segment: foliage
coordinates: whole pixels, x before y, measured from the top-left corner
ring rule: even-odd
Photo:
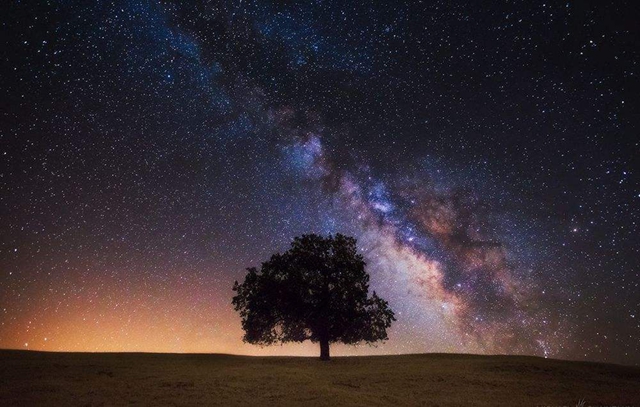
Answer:
[[[361,342],[371,343],[388,339],[386,330],[395,319],[393,311],[388,307],[388,303],[374,293],[368,297],[369,279],[362,256],[358,253],[355,239],[339,234],[326,237],[310,234],[295,238],[289,250],[284,253],[275,254],[258,269],[254,267],[249,268],[243,284],[235,283],[233,289],[236,293],[232,302],[234,307],[240,314],[245,334],[243,340],[249,343],[263,345],[310,340],[325,345],[328,359],[328,344],[334,342],[353,344]]]

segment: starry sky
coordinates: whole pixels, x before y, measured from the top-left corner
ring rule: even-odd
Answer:
[[[0,348],[84,351],[219,352],[260,355],[317,355],[317,346],[309,343],[262,348],[242,343],[240,320],[231,307],[232,283],[302,233],[344,233],[357,238],[371,277],[371,287],[390,303],[397,316],[387,342],[376,347],[335,345],[334,355],[434,352],[506,353],[632,364],[640,364],[640,208],[640,107],[640,30],[633,1],[491,2],[439,1],[388,2],[235,0],[231,1],[24,1],[2,3],[0,165]]]

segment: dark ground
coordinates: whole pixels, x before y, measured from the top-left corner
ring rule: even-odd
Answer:
[[[275,405],[333,406],[342,405],[380,406],[384,405],[403,406],[415,405],[426,406],[575,406],[583,399],[584,405],[619,406],[640,405],[640,367],[554,360],[516,356],[484,356],[449,354],[427,354],[396,356],[336,358],[327,363],[311,358],[273,357],[248,357],[210,354],[50,353],[0,350],[0,406],[97,406],[128,405],[137,406],[184,405]]]

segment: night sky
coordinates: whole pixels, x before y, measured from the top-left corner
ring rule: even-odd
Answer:
[[[39,1],[2,2],[0,138],[0,347],[39,350],[193,352],[316,355],[318,346],[310,343],[262,348],[243,343],[239,316],[231,309],[232,283],[275,252],[285,250],[293,237],[306,233],[344,233],[356,237],[368,265],[372,289],[390,302],[398,320],[389,331],[389,341],[378,346],[334,346],[336,355],[431,352],[508,353],[633,364],[640,364],[640,136],[640,16],[633,1],[507,2],[389,2],[233,0],[190,3],[166,1]]]

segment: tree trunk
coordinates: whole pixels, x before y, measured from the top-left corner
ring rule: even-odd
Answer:
[[[330,359],[330,352],[329,341],[327,340],[321,340],[320,343],[320,360],[325,361],[329,361]]]

